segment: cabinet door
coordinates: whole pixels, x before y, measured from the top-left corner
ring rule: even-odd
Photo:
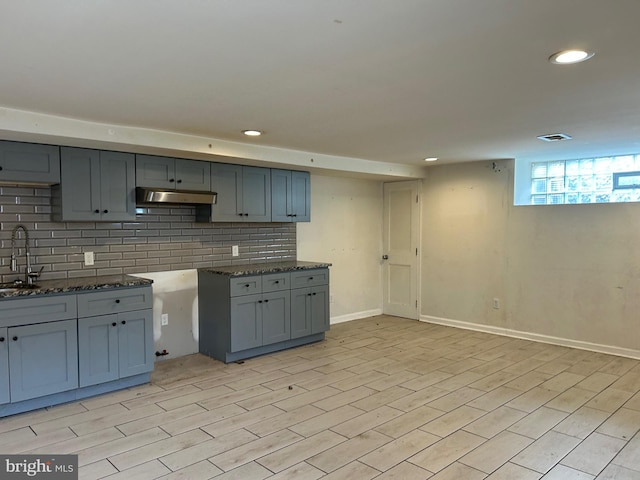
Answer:
[[[60,182],[60,160],[59,147],[55,146],[24,143],[7,141],[0,141],[0,180],[32,183],[55,184]]]
[[[265,345],[279,342],[291,339],[291,325],[290,316],[291,312],[290,303],[290,291],[281,291],[263,295],[261,304],[262,310],[262,344]]]
[[[288,170],[272,169],[271,172],[271,213],[273,222],[293,222],[291,210],[291,200],[290,196],[291,192],[291,176],[292,172]]]
[[[291,174],[291,192],[290,199],[291,203],[290,212],[294,222],[310,222],[310,176],[309,172],[292,171]]]
[[[0,404],[8,403],[10,401],[9,390],[9,375],[8,352],[8,347],[7,328],[0,328]]]
[[[122,221],[135,220],[135,162],[133,154],[102,151],[100,157],[101,221]]]
[[[8,328],[9,351],[10,393],[12,402],[16,402],[78,388],[78,363],[77,320],[65,320],[32,325]]]
[[[230,302],[231,352],[235,352],[261,346],[263,335],[262,329],[261,306],[259,302],[263,296],[259,294],[231,298]]]
[[[153,187],[169,189],[175,189],[176,185],[175,158],[144,155],[136,155],[135,160],[135,185],[143,187]]]
[[[73,221],[97,221],[101,220],[100,171],[100,152],[96,150],[62,147],[61,152],[61,219],[54,216],[54,220]]]
[[[119,377],[125,377],[135,375],[152,371],[154,366],[153,337],[153,325],[152,310],[143,310],[118,314],[118,340],[119,362]]]
[[[291,289],[291,316],[290,320],[291,328],[291,339],[311,335],[312,328],[311,323],[310,304],[311,292],[310,288]]]
[[[211,208],[213,221],[237,222],[242,220],[242,167],[237,165],[218,164],[216,163],[211,165],[211,190],[217,193],[217,202]]]
[[[203,191],[211,191],[211,178],[210,163],[204,161],[176,159],[175,169],[176,173],[176,188],[180,190]]]
[[[243,221],[254,222],[271,222],[271,190],[270,169],[259,167],[243,167],[242,184],[242,205]]]
[[[119,378],[118,357],[118,314],[78,319],[78,344],[79,366],[79,386],[83,387],[115,380]]]
[[[329,324],[330,320],[329,315],[329,288],[328,284],[323,286],[311,287],[310,305],[311,327],[311,333],[314,334],[323,332],[329,330]]]

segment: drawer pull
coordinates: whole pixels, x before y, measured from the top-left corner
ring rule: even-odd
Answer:
[[[268,303],[269,300],[267,299],[263,301],[266,303]]]
[[[315,278],[313,277],[309,277],[309,280],[313,280]]]
[[[176,180],[172,178],[168,180],[170,181],[168,182],[172,183]]]
[[[120,302],[120,299],[116,299],[115,302],[117,304],[121,303]]]
[[[125,325],[126,323],[126,321],[124,320],[120,322],[122,323],[120,324]]]
[[[102,211],[104,212],[102,213],[107,214],[108,212],[108,210],[106,209]]]
[[[5,341],[5,337],[0,337],[0,342],[4,342]]]
[[[258,303],[263,303],[263,301],[261,300],[259,300]]]
[[[315,292],[311,294],[314,296],[317,294]]]
[[[17,341],[18,339],[17,335],[16,337],[15,335],[13,338],[13,341]]]
[[[245,284],[245,287],[248,288],[250,287],[250,284]]]
[[[279,284],[279,282],[277,279],[275,282],[274,280],[274,284]]]
[[[101,212],[97,209],[93,211],[95,212],[94,213],[98,214],[99,213]]]
[[[112,324],[113,327],[117,326],[117,324],[118,323],[114,322]]]
[[[308,293],[307,296],[311,296],[311,293]]]
[[[178,183],[182,183],[182,179],[178,179],[177,182]]]

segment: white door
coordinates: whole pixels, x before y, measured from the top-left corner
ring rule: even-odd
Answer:
[[[419,215],[419,201],[420,181],[415,181],[384,183],[383,259],[383,310],[385,314],[414,319],[418,319],[418,309],[419,231],[420,220]]]

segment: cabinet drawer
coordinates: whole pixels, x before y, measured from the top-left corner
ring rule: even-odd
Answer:
[[[75,319],[77,315],[76,300],[76,294],[72,295],[59,295],[33,296],[18,298],[6,299],[0,300],[0,326],[5,327],[32,324],[69,319]]]
[[[287,272],[266,274],[262,276],[262,292],[265,293],[280,291],[290,289],[290,273]]]
[[[262,278],[259,274],[254,276],[234,277],[230,279],[230,297],[260,293],[262,292]]]
[[[324,285],[329,283],[329,270],[325,267],[320,269],[312,269],[296,271],[291,273],[291,289],[320,285]]]
[[[144,309],[153,307],[152,287],[137,287],[135,288],[121,288],[111,289],[88,293],[79,293],[77,297],[78,307],[78,317],[86,317]]]

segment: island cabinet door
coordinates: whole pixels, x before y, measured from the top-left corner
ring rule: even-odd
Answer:
[[[0,328],[0,404],[8,403],[10,401],[9,392],[9,374],[8,355],[8,351],[7,328]]]
[[[78,364],[77,319],[8,328],[10,377],[10,394],[12,402],[16,402],[78,388]]]
[[[267,294],[263,294],[262,302],[261,306],[262,310],[263,345],[266,345],[291,339],[290,314],[290,291],[282,291]]]
[[[310,305],[310,309],[312,334],[324,332],[329,330],[330,317],[329,312],[329,285],[323,285],[321,286],[311,287]]]
[[[152,371],[154,366],[153,321],[152,309],[142,310],[118,314],[118,340],[119,374],[120,378],[146,373]]]
[[[262,294],[256,294],[237,297],[232,297],[230,302],[231,312],[230,320],[231,326],[231,352],[236,352],[261,346],[263,334],[262,325],[262,310],[260,302],[262,298]]]
[[[79,379],[80,387],[88,386],[119,379],[118,342],[118,314],[113,314],[79,319],[78,324],[79,368]]]
[[[310,288],[301,288],[291,290],[291,339],[298,338],[310,335],[312,330],[311,323],[310,305],[311,303],[311,292]]]

